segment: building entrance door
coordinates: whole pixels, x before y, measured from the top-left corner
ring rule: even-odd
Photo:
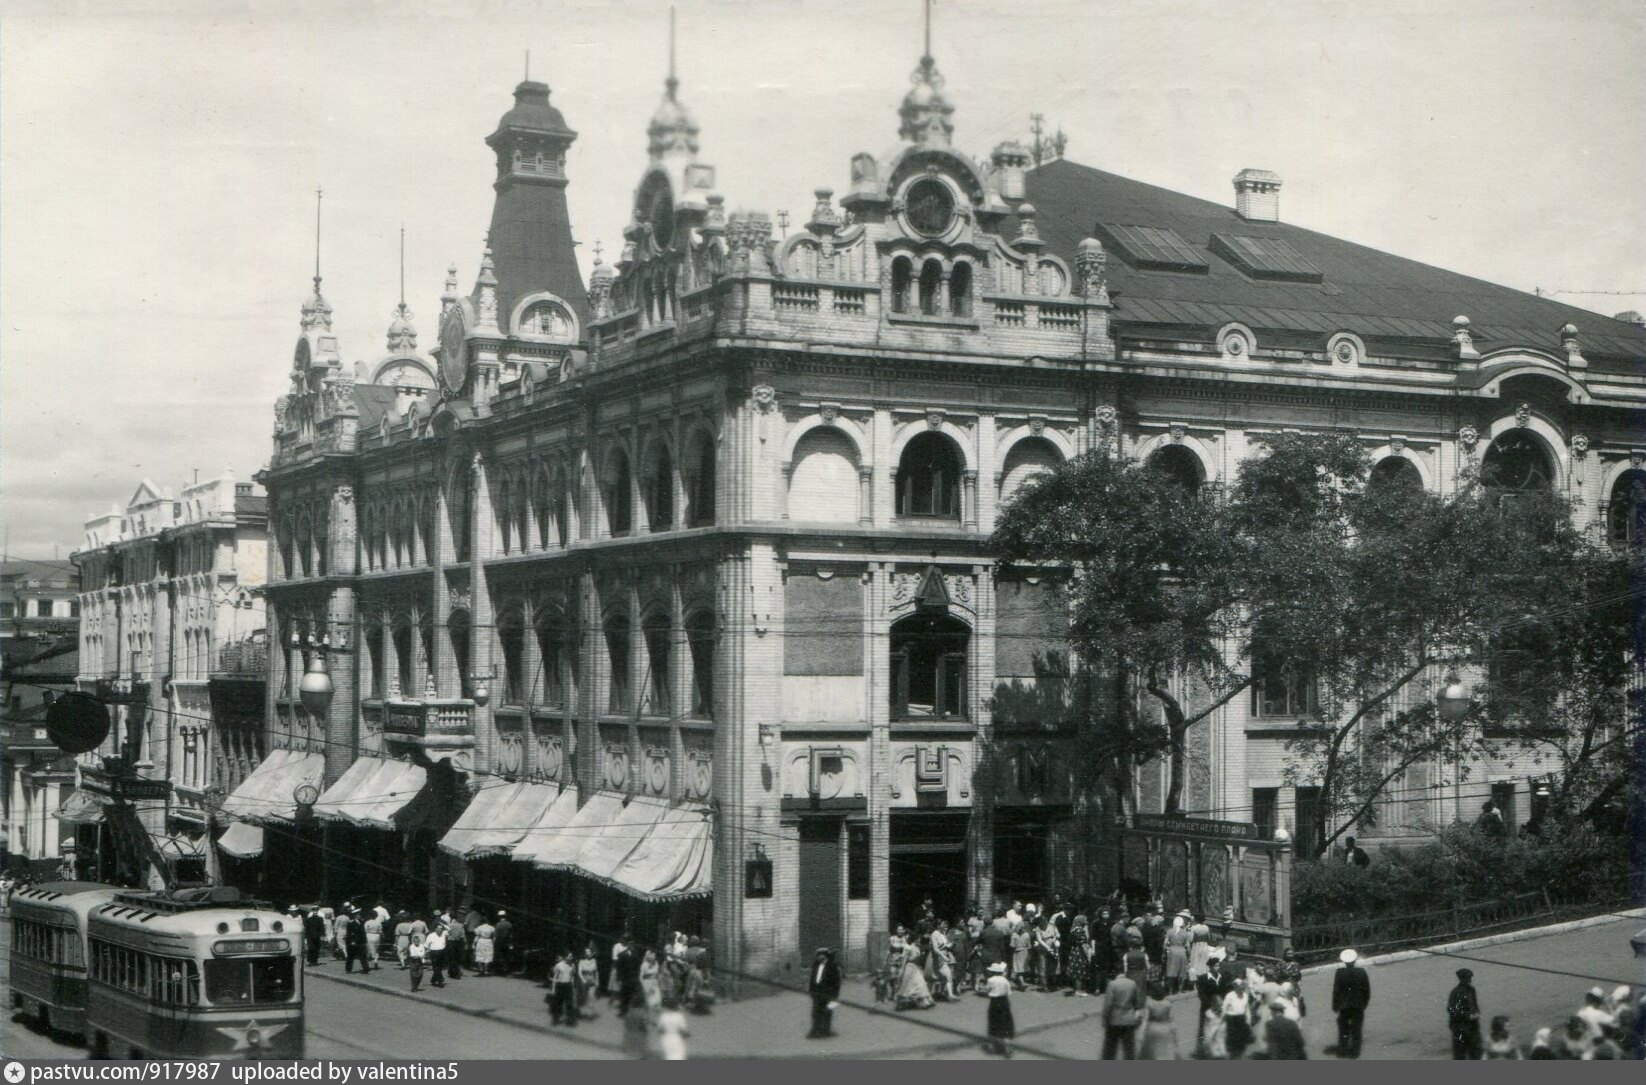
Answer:
[[[1049,828],[1047,815],[1040,810],[1024,811],[996,810],[994,841],[994,890],[1000,905],[1016,900],[1028,901],[1051,900],[1047,894],[1055,887],[1048,884],[1048,846]]]
[[[937,916],[947,921],[961,915],[968,905],[968,856],[966,836],[970,813],[895,812],[890,817],[889,889],[891,927],[912,925],[920,916],[922,902],[930,897]]]
[[[801,819],[799,839],[799,951],[803,959],[810,960],[816,948],[823,946],[840,949],[842,940],[841,913],[841,818],[808,818]]]

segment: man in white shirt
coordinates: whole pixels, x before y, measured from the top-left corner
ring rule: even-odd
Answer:
[[[1583,1021],[1588,1031],[1588,1039],[1592,1042],[1601,1038],[1605,1029],[1615,1026],[1616,1018],[1605,1006],[1606,995],[1602,988],[1595,986],[1585,993],[1585,1006],[1575,1015]]]
[[[445,968],[448,942],[445,925],[437,921],[425,940],[425,946],[431,971],[431,987],[441,988],[445,987]]]

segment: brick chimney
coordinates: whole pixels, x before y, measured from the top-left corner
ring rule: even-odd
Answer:
[[[1240,171],[1233,180],[1236,196],[1235,209],[1240,216],[1248,221],[1279,222],[1278,207],[1278,194],[1282,181],[1278,175],[1270,171],[1247,168]]]

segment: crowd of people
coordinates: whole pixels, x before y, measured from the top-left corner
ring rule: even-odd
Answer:
[[[1538,1028],[1529,1045],[1523,1046],[1513,1031],[1508,1015],[1496,1015],[1491,1018],[1489,1036],[1482,1036],[1482,1011],[1471,968],[1457,970],[1458,982],[1448,997],[1446,1008],[1454,1060],[1501,1059],[1505,1060],[1538,1059],[1599,1060],[1646,1059],[1646,993],[1621,984],[1609,991],[1600,986],[1590,987],[1583,997],[1583,1005],[1568,1017],[1564,1025]]]
[[[308,965],[319,966],[324,955],[344,963],[345,972],[370,972],[391,960],[409,974],[411,990],[418,991],[427,974],[431,987],[443,987],[447,981],[462,978],[465,968],[478,977],[509,973],[517,964],[514,925],[504,910],[491,914],[474,907],[423,913],[404,909],[393,913],[382,900],[369,908],[355,901],[336,905],[290,906],[287,912],[302,919]]]

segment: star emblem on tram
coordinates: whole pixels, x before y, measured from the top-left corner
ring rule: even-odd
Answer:
[[[286,1024],[262,1026],[254,1019],[241,1028],[231,1027],[218,1027],[216,1031],[234,1041],[234,1051],[249,1050],[253,1045],[264,1046],[290,1026]]]

